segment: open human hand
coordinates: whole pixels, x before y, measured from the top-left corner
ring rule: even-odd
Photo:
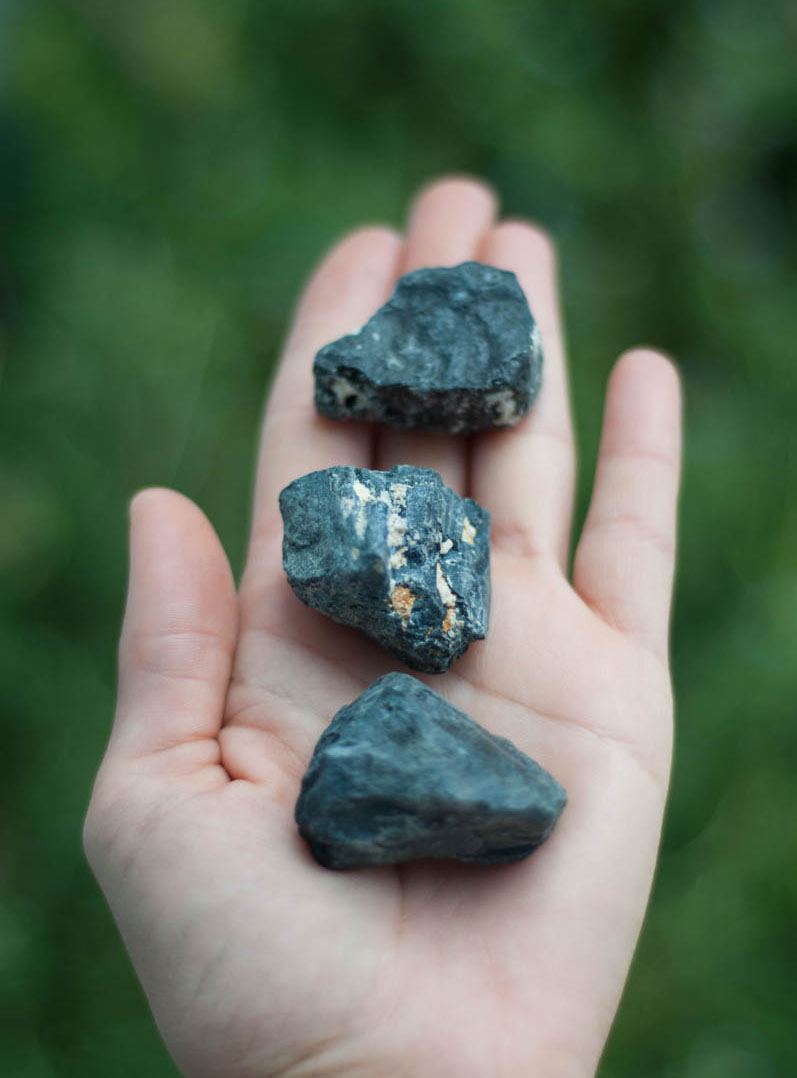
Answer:
[[[594,1073],[618,1004],[651,884],[668,781],[672,722],[668,638],[680,448],[679,382],[670,361],[649,350],[630,351],[618,361],[609,383],[598,466],[589,512],[567,579],[575,462],[551,243],[536,227],[515,220],[496,224],[494,197],[473,180],[450,179],[428,187],[412,206],[406,237],[372,227],[344,238],[316,271],[301,300],[267,409],[258,465],[250,547],[238,594],[222,546],[201,510],[173,491],[146,490],[132,501],[130,588],[120,647],[119,698],[112,734],[84,827],[87,855],[109,901],[165,1042],[185,1075],[224,1078],[367,1076],[371,1078],[583,1078]],[[569,803],[550,840],[525,861],[499,867],[428,861],[343,874],[320,869],[297,834],[292,813],[313,745],[336,711],[396,664],[365,637],[308,609],[293,595],[282,573],[277,492],[296,476],[337,463],[388,469],[398,462],[433,467],[455,490],[472,496],[492,512],[492,612],[490,633],[445,675],[423,679],[486,727],[511,739],[565,784]],[[517,428],[466,439],[382,431],[320,419],[313,409],[312,360],[317,348],[365,321],[387,298],[399,273],[422,266],[453,264],[473,258],[516,272],[542,331],[545,365],[541,395]]]

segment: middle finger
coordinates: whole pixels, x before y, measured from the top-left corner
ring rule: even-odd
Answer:
[[[495,220],[496,200],[489,188],[473,180],[462,178],[449,178],[435,182],[420,193],[411,210],[401,268],[402,274],[421,267],[455,265],[475,258],[481,242]],[[403,432],[384,429],[378,432],[375,455],[377,468],[386,469],[398,464],[409,464],[436,469],[448,485],[462,494],[467,493],[467,441],[464,437],[422,432]]]

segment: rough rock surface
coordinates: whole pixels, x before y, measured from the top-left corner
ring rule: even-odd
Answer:
[[[542,353],[539,333],[515,274],[474,262],[467,262],[452,268],[430,268],[413,271],[400,278],[389,301],[360,329],[325,346],[317,354],[314,365],[316,409],[328,418],[370,420],[402,429],[421,429],[455,434],[513,425],[528,411],[541,383]]]
[[[472,642],[485,637],[489,612],[489,514],[474,501],[459,497],[434,470],[402,466],[383,472],[339,466],[311,473],[294,481],[279,494],[284,524],[283,563],[290,585],[302,601],[341,622],[366,632],[410,667],[428,672],[443,672]]]
[[[515,861],[526,856],[548,837],[566,802],[565,790],[548,772],[508,741],[491,734],[416,679],[403,673],[383,676],[351,704],[340,710],[318,742],[303,782],[295,813],[300,832],[318,861],[327,868],[346,869],[432,857],[487,863]]]

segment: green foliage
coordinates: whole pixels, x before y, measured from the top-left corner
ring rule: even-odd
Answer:
[[[398,222],[417,185],[441,171],[472,170],[496,184],[508,213],[540,219],[559,240],[576,412],[583,455],[580,514],[589,488],[605,378],[618,351],[644,341],[671,351],[682,365],[687,398],[687,450],[674,656],[679,726],[673,794],[652,908],[602,1074],[606,1078],[767,1078],[797,1074],[794,922],[797,905],[797,625],[795,212],[797,208],[795,13],[786,0],[685,0],[628,4],[615,0],[438,0],[318,0],[139,0],[133,5],[94,0],[0,1],[0,445],[0,706],[4,769],[0,798],[0,1018],[5,1074],[28,1077],[174,1074],[79,849],[81,819],[113,709],[115,639],[124,596],[126,500],[144,484],[175,485],[204,506],[240,570],[259,408],[296,293],[309,268],[338,233],[368,219]]]

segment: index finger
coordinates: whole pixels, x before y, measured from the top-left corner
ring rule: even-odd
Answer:
[[[304,291],[287,340],[264,417],[257,467],[249,560],[257,558],[262,539],[281,530],[278,497],[280,490],[294,479],[311,471],[334,465],[372,466],[372,434],[366,424],[333,422],[318,415],[314,405],[313,360],[318,348],[358,327],[388,298],[394,283],[401,250],[401,237],[387,228],[375,227],[357,231],[342,240],[323,260]]]

